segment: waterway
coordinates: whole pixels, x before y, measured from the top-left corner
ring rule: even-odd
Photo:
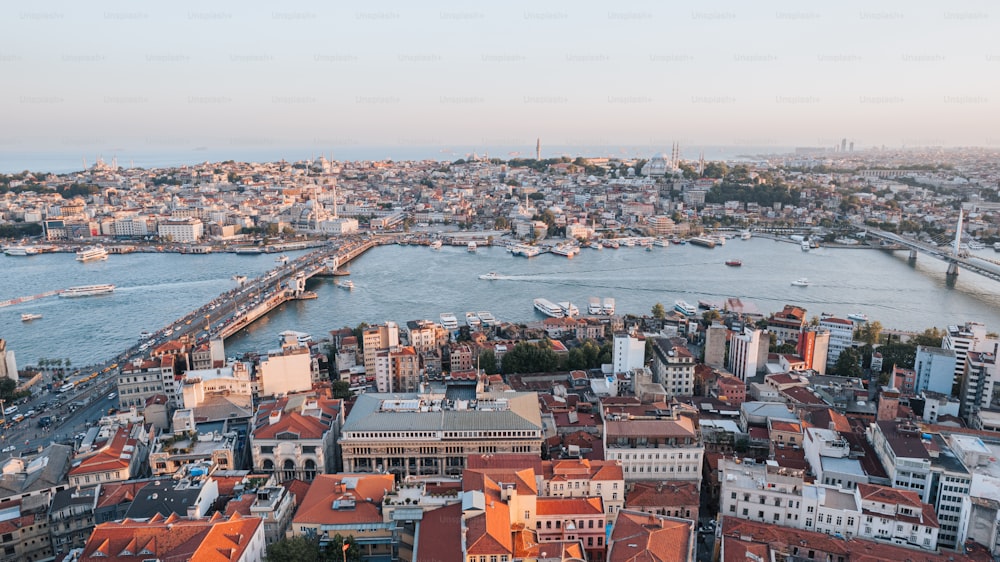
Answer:
[[[756,238],[749,241],[733,240],[713,250],[694,246],[584,250],[573,259],[548,254],[532,258],[515,257],[498,247],[469,252],[463,247],[383,246],[370,251],[349,265],[354,291],[339,288],[334,279],[313,279],[308,286],[319,298],[288,303],[226,341],[227,355],[276,348],[278,333],[292,328],[322,338],[332,329],[360,324],[423,319],[438,321],[441,312],[452,312],[463,322],[465,311],[490,311],[501,321],[527,322],[544,318],[532,308],[533,298],[573,302],[585,311],[589,296],[615,297],[618,313],[648,314],[657,301],[670,309],[678,298],[692,303],[738,297],[766,314],[788,303],[806,307],[809,316],[827,312],[842,316],[859,311],[889,328],[915,330],[979,320],[1000,331],[1000,283],[963,271],[952,284],[945,280],[946,263],[923,255],[911,263],[905,251],[890,254],[875,250],[823,248],[803,253],[798,245]],[[0,300],[91,283],[115,283],[118,288],[113,295],[78,299],[50,298],[0,309],[0,334],[23,367],[42,358],[70,358],[76,366],[112,357],[135,342],[140,331],[160,329],[233,287],[233,274],[258,275],[275,266],[274,256],[147,254],[113,255],[105,262],[80,264],[71,253],[0,258]],[[19,318],[25,311],[44,315],[42,319],[24,323]],[[477,277],[492,270],[505,278],[488,282]],[[804,276],[811,281],[808,287],[792,287],[791,282]],[[725,260],[741,258],[743,267],[726,267]],[[987,258],[1000,257],[990,250],[978,253]]]

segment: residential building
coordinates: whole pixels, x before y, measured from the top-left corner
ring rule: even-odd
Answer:
[[[385,494],[394,488],[395,480],[392,474],[363,474],[339,473],[335,474],[320,474],[313,480],[292,519],[291,536],[315,537],[321,545],[328,545],[338,533],[343,537],[353,535],[357,543],[362,547],[362,558],[381,556],[385,559],[394,558],[398,547],[397,524],[395,520],[386,520],[380,511]]]
[[[51,560],[54,554],[49,529],[49,521],[46,516],[51,498],[51,493],[42,493],[17,499],[0,502],[0,513],[3,513],[3,519],[0,523],[0,552],[4,552],[0,559],[5,562],[26,561],[30,562]]]
[[[725,367],[726,355],[726,344],[729,332],[728,328],[724,324],[714,323],[706,329],[705,337],[704,354],[704,364],[716,369],[722,369]]]
[[[989,336],[986,326],[977,322],[967,322],[962,325],[951,325],[946,328],[941,347],[946,350],[952,350],[955,355],[955,368],[953,384],[960,387],[965,369],[967,354],[971,351],[987,352],[997,355],[998,339]],[[965,403],[966,399],[960,396],[961,401]],[[951,393],[951,389],[942,392]]]
[[[390,394],[366,393],[359,396],[344,425],[340,440],[345,471],[366,473],[383,471],[403,475],[460,475],[465,468],[467,455],[513,453],[541,454],[542,424],[536,393],[527,392],[457,392],[460,387],[450,387],[446,393],[406,393]]]
[[[852,458],[850,444],[837,430],[818,427],[805,427],[802,446],[806,459],[815,475],[815,483],[852,491],[860,483],[868,483],[869,479],[858,458]]]
[[[383,325],[369,326],[363,330],[362,335],[363,359],[366,373],[372,376],[376,371],[376,358],[379,351],[387,351],[391,348],[399,346],[399,330],[398,325],[394,322],[387,322]]]
[[[294,337],[288,336],[282,341],[281,351],[268,353],[265,357],[260,358],[257,369],[258,394],[263,397],[272,397],[291,393],[308,391],[312,388],[314,363],[308,347],[297,342]]]
[[[720,515],[804,529],[807,520],[802,515],[802,489],[806,482],[804,471],[781,468],[774,464],[740,463],[722,457],[718,464],[718,469],[720,488],[719,511]]]
[[[146,462],[150,442],[152,438],[151,432],[142,423],[123,426],[115,425],[101,427],[90,451],[81,451],[68,474],[69,485],[76,487],[86,487],[95,484],[130,480],[138,476],[140,468]]]
[[[635,369],[642,368],[645,364],[645,338],[641,337],[635,337],[626,333],[616,333],[613,338],[613,349],[612,354],[613,368],[613,372],[618,373],[628,373]]]
[[[973,423],[980,410],[1000,407],[1000,385],[996,384],[1000,375],[997,367],[996,354],[988,352],[968,351],[965,360],[965,369],[961,387],[960,402],[960,413],[968,422]]]
[[[694,562],[696,558],[695,522],[691,520],[628,510],[624,510],[619,512],[610,536],[607,557],[607,562],[630,562],[642,560],[659,561]]]
[[[296,505],[296,499],[291,491],[287,488],[269,483],[256,489],[253,493],[255,497],[249,511],[252,516],[261,518],[264,524],[265,542],[269,545],[284,538],[290,526]]]
[[[700,497],[700,489],[694,481],[673,481],[669,482],[653,481],[638,481],[630,483],[625,506],[626,510],[676,517],[695,521],[699,521]]]
[[[120,522],[110,522],[97,525],[84,547],[81,560],[96,560],[111,562],[132,562],[138,559],[173,560],[217,560],[221,556],[231,562],[263,562],[265,553],[264,526],[259,518],[245,518],[235,514],[227,520],[217,512],[212,518],[187,519],[172,515],[168,517],[157,515],[147,521],[127,519]]]
[[[342,401],[310,393],[290,395],[260,404],[250,436],[250,448],[255,471],[271,475],[279,482],[296,479],[310,482],[319,474],[335,472],[338,468],[336,444],[344,418]]]
[[[957,357],[954,349],[921,346],[917,346],[914,368],[917,377],[915,393],[919,395],[923,391],[928,390],[945,395],[951,395],[955,378]]]
[[[94,517],[101,484],[87,488],[72,488],[58,491],[53,494],[51,503],[48,509],[48,526],[53,552],[66,552],[72,549],[83,548],[95,525]]]
[[[625,481],[646,480],[690,480],[700,482],[704,448],[694,423],[690,418],[681,416],[659,418],[655,416],[639,419],[633,416],[622,417],[606,409],[605,417],[604,448],[606,460],[621,462]]]
[[[389,352],[389,360],[391,364],[391,379],[392,383],[388,392],[417,392],[422,377],[422,373],[420,357],[412,346],[405,346]]]
[[[859,508],[858,512],[860,521],[857,536],[861,538],[892,542],[899,545],[933,551],[937,549],[939,526],[933,506],[921,501],[918,493],[910,490],[899,490],[888,487],[865,484],[859,484],[855,491],[855,495]]]
[[[730,346],[728,360],[728,369],[741,380],[745,382],[764,370],[766,363],[769,340],[769,332],[747,327],[739,334],[733,334],[730,340]]]
[[[561,460],[542,461],[542,489],[545,496],[558,497],[598,497],[605,509],[606,522],[611,524],[618,510],[622,509],[626,495],[623,468],[619,463],[611,461],[592,461],[585,459],[564,459]]]
[[[795,343],[799,341],[799,336],[806,324],[806,310],[800,307],[789,305],[785,305],[782,311],[772,314],[767,320],[767,328],[768,332],[773,333],[779,342],[790,343]]]
[[[176,243],[191,243],[199,241],[204,233],[204,226],[201,220],[197,218],[169,218],[164,221],[159,223],[157,229],[157,233],[159,237]]]
[[[830,332],[827,356],[827,367],[831,367],[835,365],[842,351],[853,346],[854,323],[850,320],[831,317],[824,317],[820,319],[819,328]]]
[[[153,476],[166,476],[175,474],[180,470],[191,465],[204,465],[210,473],[216,469],[230,470],[239,468],[237,454],[239,442],[237,431],[222,432],[217,430],[202,434],[196,430],[189,432],[179,432],[172,434],[162,434],[155,439],[149,455],[149,466]]]
[[[830,331],[819,328],[807,327],[800,333],[798,343],[796,348],[796,352],[802,359],[807,369],[811,369],[822,375],[826,373],[830,339]]]
[[[178,407],[177,395],[174,382],[174,365],[175,357],[171,355],[165,355],[157,358],[149,359],[138,358],[131,363],[122,365],[117,378],[118,403],[123,410],[132,407],[142,410],[149,398],[158,395],[167,395],[169,404],[173,407]]]
[[[652,369],[654,382],[662,384],[667,393],[667,398],[678,396],[690,396],[694,394],[695,362],[693,356],[685,346],[674,345],[669,338],[653,338],[653,362]]]

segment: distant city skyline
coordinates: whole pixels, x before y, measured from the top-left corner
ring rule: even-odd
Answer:
[[[876,146],[999,146],[1000,49],[991,39],[997,14],[993,5],[829,4],[716,2],[711,4],[520,2],[498,6],[448,3],[414,4],[394,2],[349,6],[307,2],[276,6],[261,3],[87,4],[57,2],[0,6],[0,68],[6,79],[1,97],[0,168],[25,169],[16,162],[38,154],[61,161],[118,157],[121,164],[148,155],[212,154],[239,160],[252,153],[301,158],[314,154],[365,154],[367,158],[405,159],[407,154],[437,154],[452,160],[473,149],[503,158],[534,156],[536,138],[542,138],[542,156],[554,156],[561,147],[640,147],[669,152],[671,144],[783,150],[796,146],[840,146],[844,138],[859,151]]]

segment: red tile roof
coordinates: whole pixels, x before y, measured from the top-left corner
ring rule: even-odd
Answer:
[[[694,521],[654,515],[625,510],[618,512],[610,540],[607,562],[670,562],[691,560]]]
[[[371,522],[382,522],[380,508],[385,492],[394,488],[394,476],[390,474],[320,474],[312,483],[304,498],[300,498],[299,508],[293,519],[294,524],[347,524]],[[334,509],[333,504],[335,500],[349,500],[354,499],[355,505],[353,509]]]
[[[121,522],[102,523],[95,527],[84,548],[82,560],[108,562],[131,562],[144,559],[177,560],[196,560],[200,562],[228,562],[239,560],[244,554],[255,534],[262,531],[262,521],[258,518],[246,518],[236,515],[227,520],[218,514],[210,519],[182,519],[175,516],[164,519],[160,514],[145,522],[126,519]]]

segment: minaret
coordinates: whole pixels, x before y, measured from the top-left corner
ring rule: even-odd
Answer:
[[[699,175],[703,177],[705,169],[705,164],[704,153],[702,150],[700,154],[699,165]]]
[[[541,160],[541,150],[540,137],[536,139],[536,160]]]

